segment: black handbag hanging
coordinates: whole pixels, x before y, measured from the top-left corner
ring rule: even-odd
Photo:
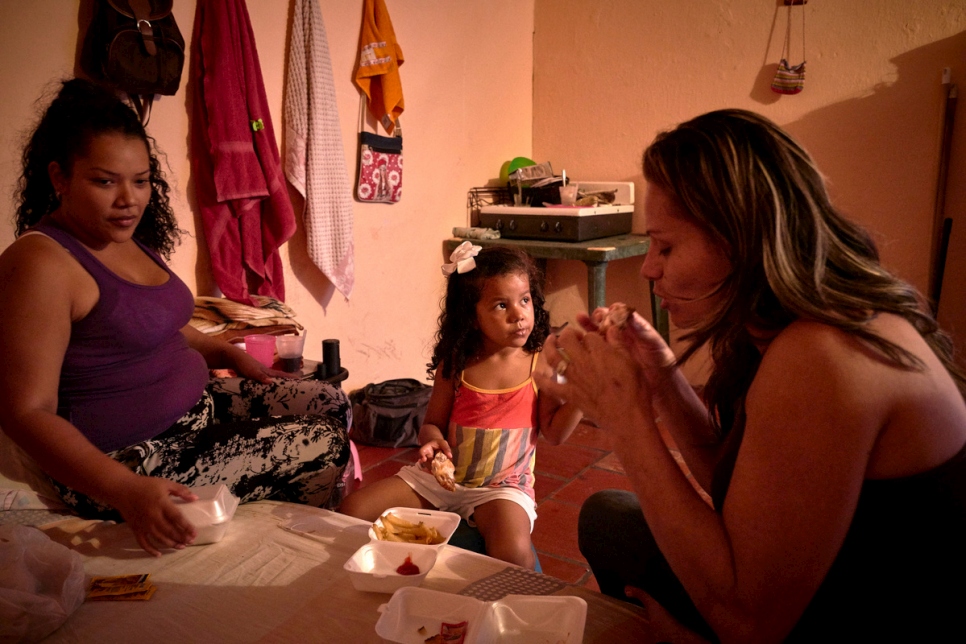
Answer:
[[[179,88],[184,62],[184,40],[172,13],[173,0],[96,0],[95,12],[85,38],[80,65],[91,78],[128,94],[145,125],[149,119],[154,95],[174,95]]]

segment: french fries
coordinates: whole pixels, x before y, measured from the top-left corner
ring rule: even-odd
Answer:
[[[430,545],[437,545],[445,542],[445,538],[441,535],[435,527],[428,526],[421,522],[414,524],[398,517],[391,512],[379,518],[372,526],[378,540]]]

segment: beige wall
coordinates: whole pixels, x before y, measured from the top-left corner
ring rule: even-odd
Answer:
[[[634,181],[641,195],[640,153],[658,131],[709,110],[733,106],[757,111],[785,127],[811,151],[829,179],[831,194],[842,210],[874,231],[885,265],[921,289],[927,289],[932,223],[945,92],[941,85],[942,68],[951,67],[953,83],[966,83],[966,0],[861,0],[857,1],[811,0],[806,6],[807,77],[803,94],[781,97],[768,88],[781,53],[788,9],[778,0],[607,0],[535,0],[533,159],[565,168],[576,178]],[[942,323],[957,332],[959,346],[966,343],[966,106],[966,94],[959,106],[947,212],[955,218],[951,255],[941,302]],[[609,269],[608,300],[625,300],[647,309],[637,260],[622,260]],[[552,296],[559,307],[577,311],[585,291],[579,266],[557,265],[549,276],[561,289]],[[793,8],[792,63],[801,62],[801,7]],[[645,230],[638,198],[635,229]]]
[[[503,159],[530,154],[533,0],[389,0],[388,5],[406,60],[401,70],[407,108],[404,114],[405,148],[404,197],[398,205],[355,204],[356,287],[350,302],[344,301],[307,259],[302,231],[283,248],[287,300],[310,331],[307,357],[321,360],[321,339],[340,338],[343,364],[350,370],[348,388],[396,377],[423,377],[430,354],[442,290],[442,242],[455,226],[466,225],[466,190],[497,176]],[[5,221],[13,214],[12,190],[19,171],[17,158],[21,135],[35,119],[34,101],[51,80],[72,73],[80,10],[88,4],[79,0],[0,0],[0,84],[4,89],[0,101],[5,126],[0,129],[0,187]],[[187,145],[186,93],[184,87],[175,97],[164,97],[155,106],[149,129],[166,155],[175,192],[174,204],[181,226],[193,232],[172,257],[174,270],[203,295],[211,288],[203,253],[199,253]],[[362,0],[320,0],[334,70],[347,167],[353,176],[356,165],[358,93],[350,80],[357,51],[362,9]],[[282,133],[281,110],[289,1],[247,0],[277,137]],[[186,39],[190,40],[195,8],[193,0],[177,0],[174,15]],[[0,225],[0,250],[13,241],[12,225]]]
[[[827,175],[837,204],[876,233],[886,265],[921,288],[926,289],[944,93],[940,83],[942,67],[951,67],[953,82],[966,84],[966,0],[811,0],[806,7],[808,76],[803,94],[782,98],[767,89],[780,53],[786,11],[777,0],[459,0],[389,0],[388,5],[407,61],[401,69],[405,93],[406,170],[403,202],[394,206],[355,204],[356,292],[347,304],[307,261],[302,234],[284,248],[288,299],[311,332],[308,357],[319,359],[321,338],[340,338],[350,387],[394,377],[422,377],[429,354],[442,289],[440,241],[465,220],[466,191],[495,177],[502,161],[523,154],[579,179],[635,181],[640,192],[639,154],[656,132],[705,111],[728,106],[757,110],[786,127],[810,149]],[[0,0],[0,105],[6,126],[0,130],[0,191],[10,196],[17,176],[19,139],[35,117],[34,101],[50,80],[72,71],[81,0]],[[959,105],[946,212],[956,219],[940,314],[942,322],[966,343],[966,109]],[[320,0],[329,38],[348,168],[355,171],[357,93],[351,82],[362,0]],[[187,115],[184,91],[157,104],[150,129],[167,155],[181,225],[194,232],[195,216],[186,146]],[[279,137],[288,3],[277,0],[248,0],[269,100]],[[555,324],[572,317],[586,302],[586,272],[580,263],[551,261],[549,295]],[[623,300],[648,310],[637,259],[612,263],[608,275],[608,300]],[[211,287],[195,237],[184,242],[173,259],[174,270],[203,294]],[[186,38],[190,39],[195,2],[179,0],[174,11]],[[0,249],[13,241],[11,226],[0,226]],[[800,43],[800,8],[795,8],[794,44]],[[644,230],[639,199],[634,228]],[[12,213],[12,201],[6,199],[3,213]]]

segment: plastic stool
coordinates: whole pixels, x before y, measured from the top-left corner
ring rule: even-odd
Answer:
[[[464,549],[482,554],[486,554],[485,541],[478,529],[474,527],[469,526],[465,519],[462,519],[450,539],[449,544]],[[536,572],[542,573],[542,568],[535,547],[531,545],[533,552]]]

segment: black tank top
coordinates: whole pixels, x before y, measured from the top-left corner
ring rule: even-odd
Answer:
[[[888,479],[867,479],[862,486],[856,511],[844,542],[827,575],[786,642],[807,642],[966,641],[966,466],[966,445],[953,457],[937,468],[911,476]],[[712,498],[720,513],[743,434],[740,423],[726,439],[725,455],[715,472]]]

